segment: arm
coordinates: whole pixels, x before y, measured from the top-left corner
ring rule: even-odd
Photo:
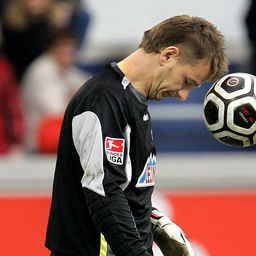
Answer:
[[[100,231],[104,236],[109,245],[116,256],[133,256],[137,255],[150,256],[140,237],[140,235],[136,228],[133,217],[126,199],[124,197],[122,192],[117,187],[116,190],[113,186],[113,191],[108,193],[105,198],[85,188],[85,199],[94,222]]]

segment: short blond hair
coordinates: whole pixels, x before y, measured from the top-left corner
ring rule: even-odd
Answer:
[[[200,60],[204,60],[210,63],[210,72],[209,81],[215,81],[227,72],[227,57],[225,51],[225,42],[223,34],[217,29],[217,27],[202,17],[198,17],[185,15],[180,15],[172,17],[161,22],[145,32],[139,47],[148,53],[158,53],[163,49],[170,46],[176,46],[185,50],[184,53],[191,53],[184,56],[181,55],[181,59],[185,62],[195,63]]]

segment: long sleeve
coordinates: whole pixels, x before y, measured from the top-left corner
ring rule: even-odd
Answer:
[[[90,109],[74,117],[72,125],[74,144],[79,155],[81,164],[84,171],[84,175],[82,179],[82,184],[84,188],[85,200],[93,220],[99,231],[103,234],[115,255],[129,256],[136,255],[150,255],[144,245],[136,226],[130,207],[122,189],[130,178],[130,167],[125,163],[129,162],[129,132],[125,132],[129,129],[125,125],[124,114],[121,107],[107,95],[101,95],[97,94],[97,99],[90,104]]]

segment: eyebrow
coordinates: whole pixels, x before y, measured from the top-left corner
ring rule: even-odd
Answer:
[[[187,81],[192,84],[196,87],[200,87],[202,85],[198,83],[193,79],[189,78],[188,79],[187,77]]]

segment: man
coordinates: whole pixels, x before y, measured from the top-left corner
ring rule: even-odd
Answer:
[[[198,86],[207,80],[214,81],[222,75],[227,68],[223,36],[210,22],[198,17],[184,16],[173,17],[162,22],[146,32],[138,49],[119,63],[111,63],[103,71],[89,79],[79,90],[68,105],[64,119],[60,138],[54,183],[52,203],[47,233],[46,246],[52,251],[53,255],[82,255],[91,256],[102,255],[131,256],[139,255],[148,256],[153,255],[152,250],[153,235],[150,218],[152,210],[151,201],[151,195],[154,187],[156,170],[156,155],[152,136],[150,116],[148,112],[147,99],[160,100],[166,97],[179,97],[182,101],[186,99],[191,89]]]
[[[46,51],[31,63],[24,74],[22,81],[22,93],[25,110],[26,129],[26,139],[25,141],[27,152],[51,153],[56,152],[58,141],[58,132],[56,135],[56,130],[59,130],[58,120],[62,119],[65,109],[71,97],[74,93],[89,76],[83,73],[75,67],[75,63],[77,55],[76,38],[72,31],[64,29],[54,33]],[[46,120],[57,124],[57,126],[53,125],[52,129],[45,129]],[[43,145],[47,143],[48,146]]]

